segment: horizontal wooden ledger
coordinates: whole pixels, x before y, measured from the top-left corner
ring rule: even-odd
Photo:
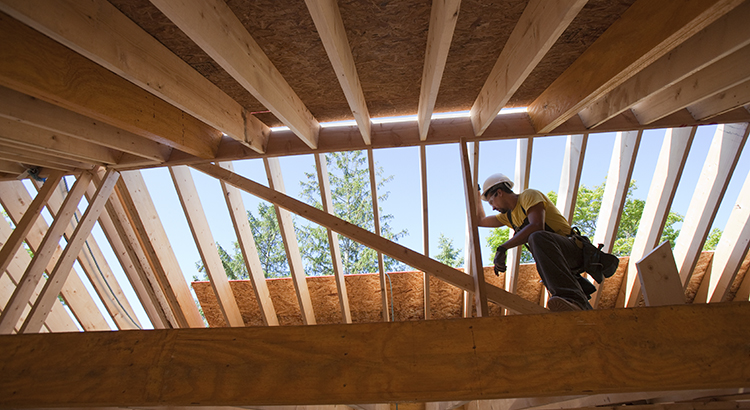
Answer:
[[[421,402],[652,391],[749,387],[750,383],[750,303],[736,302],[719,304],[670,306],[468,319],[336,325],[157,330],[0,336],[0,407],[141,406],[181,406],[345,404],[415,401]]]

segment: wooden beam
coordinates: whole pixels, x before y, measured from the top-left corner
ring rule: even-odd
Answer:
[[[515,169],[514,186],[519,194],[529,188],[530,171],[533,148],[533,138],[519,138],[517,141]],[[509,262],[505,280],[505,290],[511,293],[516,293],[518,284],[517,282],[522,250],[521,246],[508,250],[508,258]],[[543,295],[546,295],[547,290],[543,287],[542,291]],[[542,298],[546,301],[546,297]]]
[[[693,303],[718,302],[725,300],[745,258],[750,244],[750,177],[746,177],[745,181],[729,217],[728,221],[715,250],[710,269],[705,273],[700,288]]]
[[[460,0],[433,0],[431,9],[424,66],[421,81],[420,94],[417,117],[420,140],[424,142],[426,138],[444,70],[460,8]]]
[[[750,80],[719,93],[690,105],[686,107],[693,117],[700,120],[710,119],[715,116],[747,104],[750,102]]]
[[[512,399],[487,401],[494,406],[509,406],[508,410],[533,409],[537,410],[558,409],[594,409],[611,408],[615,406],[626,406],[630,409],[633,403],[639,402],[660,403],[653,405],[655,410],[669,402],[680,401],[704,401],[710,398],[712,400],[718,397],[740,393],[743,389],[708,389],[704,390],[674,391],[657,391],[637,392],[568,396],[527,398],[523,399]]]
[[[529,106],[529,113],[537,133],[549,132],[561,125],[589,104],[595,101],[651,63],[740,4],[741,0],[715,0],[696,2],[681,0],[657,3],[647,0],[638,0],[603,34]]]
[[[530,0],[507,41],[490,74],[471,109],[471,116],[474,134],[480,136],[510,99],[584,6],[588,0],[570,0],[549,2],[544,0]]]
[[[292,218],[291,214],[287,209],[283,209],[276,204],[275,206],[278,224],[285,248],[292,279],[297,296],[301,314],[304,324],[316,324],[316,321],[308,287],[306,277]],[[275,158],[264,159],[265,166],[270,188],[280,193],[285,193],[285,188],[279,160]]]
[[[63,173],[58,171],[53,171],[53,174],[46,180],[44,185],[29,206],[21,219],[5,242],[0,250],[0,273],[5,272],[19,249],[36,222],[47,202],[62,179]]]
[[[76,319],[83,329],[87,331],[96,330],[110,330],[110,327],[78,275],[70,275],[66,282],[61,294]],[[18,224],[28,206],[32,201],[30,194],[21,181],[8,181],[0,184],[0,201],[11,220]],[[45,236],[49,229],[44,219],[38,219],[34,227],[26,237],[26,242],[32,252],[36,253],[41,250],[41,246]],[[62,248],[57,245],[46,267],[47,273],[53,269],[62,253]],[[30,263],[26,263],[23,267],[23,272]],[[36,287],[40,291],[43,283]],[[35,290],[34,299],[39,294]]]
[[[238,242],[259,307],[264,324],[268,326],[278,326],[278,319],[268,288],[251,229],[248,220],[248,216],[239,190],[235,187],[220,181]],[[232,162],[219,163],[219,166],[233,172]]]
[[[750,3],[743,3],[651,64],[618,86],[598,100],[582,110],[579,114],[584,124],[589,128],[596,127],[631,107],[643,99],[689,76],[750,43],[750,27],[746,23],[750,17]]]
[[[688,156],[697,128],[693,127],[687,128],[671,128],[666,131],[655,169],[632,248],[627,270],[623,279],[624,286],[618,297],[617,306],[624,306],[635,307],[640,297],[640,282],[636,278],[636,270],[635,262],[639,260],[658,245]]]
[[[0,141],[0,158],[7,160],[19,162],[31,166],[35,166],[43,168],[55,169],[64,171],[68,174],[75,174],[77,170],[92,170],[96,165],[89,162],[79,161],[71,159],[58,157],[30,147],[24,147]]]
[[[473,280],[469,275],[435,261],[407,248],[383,238],[376,234],[359,227],[270,188],[264,186],[232,172],[210,164],[200,164],[193,167],[207,174],[267,201],[275,204],[320,225],[327,227],[360,243],[394,258],[408,265],[429,273],[464,290],[473,291]],[[522,313],[542,313],[547,311],[533,303],[488,284],[487,289],[488,299],[492,301]]]
[[[568,135],[565,150],[556,206],[564,217],[571,223],[573,218],[577,196],[588,139],[588,134]]]
[[[335,0],[305,0],[308,9],[332,66],[335,72],[363,139],[366,145],[370,145],[370,116],[357,72],[356,67],[338,5]]]
[[[230,285],[220,257],[209,225],[201,204],[197,189],[194,183],[188,167],[184,166],[170,167],[170,173],[194,240],[197,246],[205,270],[209,279],[225,322],[229,326],[244,326],[244,322]]]
[[[83,141],[40,128],[5,118],[0,118],[0,141],[9,146],[15,146],[38,150],[39,152],[52,156],[101,165],[116,164],[123,154],[109,148]]]
[[[0,13],[0,41],[5,45],[0,51],[0,85],[46,101],[201,158],[209,159],[214,157],[221,137],[221,132],[209,126],[97,64],[5,14]]]
[[[657,306],[681,304],[685,304],[685,296],[674,259],[669,241],[665,241],[655,249],[636,262],[636,266],[646,306]]]
[[[205,327],[189,288],[154,206],[143,178],[139,171],[122,172],[116,191],[126,212],[128,221],[132,226],[158,284],[164,294],[176,322],[173,326],[186,327]]]
[[[16,175],[14,176],[19,176],[27,172],[27,167],[17,162],[2,160],[0,160],[0,172],[11,174]]]
[[[466,200],[466,209],[469,228],[469,236],[470,244],[473,249],[472,256],[470,263],[473,269],[472,275],[474,287],[473,289],[475,300],[476,313],[477,317],[489,316],[489,312],[483,266],[481,252],[481,245],[478,230],[478,215],[476,209],[482,205],[477,203],[479,198],[473,181],[472,170],[469,160],[469,155],[467,146],[465,141],[461,141],[460,146],[461,163],[463,170],[463,175],[464,193]],[[479,167],[475,162],[474,167]]]
[[[473,277],[475,274],[475,262],[476,257],[474,253],[473,238],[471,232],[471,223],[468,209],[465,220],[464,265],[464,273]],[[469,167],[471,168],[472,182],[472,186],[477,183],[478,177],[478,167],[479,151],[480,147],[478,142],[468,142],[469,160]],[[462,317],[472,317],[474,308],[473,303],[474,299],[473,292],[465,290],[462,295]]]
[[[750,64],[750,44],[726,57],[719,60],[707,67],[690,76],[659,92],[652,94],[633,106],[632,111],[640,123],[648,124],[674,112],[745,82],[750,79],[750,74],[740,68]]]
[[[0,396],[1,407],[106,406],[156,406],[289,405],[415,401],[449,401],[544,396],[605,394],[676,390],[741,388],[750,382],[746,370],[750,365],[746,349],[750,303],[727,303],[577,312],[560,314],[346,325],[197,329],[13,336],[0,338],[0,383],[10,393]],[[222,383],[202,383],[196,375],[222,380]],[[595,340],[599,348],[588,352],[582,347]],[[310,340],[317,341],[316,355],[310,355]],[[271,387],[281,383],[287,387],[283,393]],[[514,368],[513,377],[508,377],[507,368]],[[370,371],[376,362],[380,371]]]
[[[172,1],[168,0],[150,0],[159,9],[229,74],[297,135],[307,145],[314,150],[317,146],[319,124],[273,64],[224,1],[218,0],[203,1],[193,0]]]
[[[130,132],[112,126],[13,90],[5,87],[0,87],[0,117],[21,122],[71,137],[141,157],[153,163],[160,163],[168,160],[171,148]]]
[[[688,284],[693,269],[702,249],[721,201],[750,131],[747,123],[740,124],[726,124],[718,126],[712,142],[682,226],[674,248],[675,259],[685,288]]]
[[[66,198],[57,216],[49,228],[19,283],[0,317],[0,334],[10,334],[34,290],[41,279],[45,268],[52,257],[55,250],[86,188],[92,177],[91,173],[85,172],[78,178]]]
[[[19,333],[38,333],[47,317],[59,294],[68,276],[73,269],[73,265],[83,246],[114,188],[116,182],[120,175],[117,171],[109,170],[98,187],[93,200],[88,206],[80,222],[76,227],[54,269],[50,273],[42,291],[36,300],[34,306],[20,330]],[[76,189],[75,184],[69,195],[73,195],[73,191]],[[63,215],[64,204],[59,212]],[[87,181],[84,191],[89,186]]]
[[[611,159],[604,193],[597,221],[593,242],[604,244],[603,251],[608,253],[612,251],[625,201],[630,185],[631,178],[641,138],[642,132],[633,131],[617,134]]]
[[[427,163],[426,146],[419,146],[419,153],[421,193],[422,217],[423,233],[422,231],[423,241],[423,252],[424,256],[429,257],[430,253],[429,248],[429,240],[428,193],[427,170]],[[431,317],[430,305],[430,276],[425,271],[423,274],[423,286],[424,296],[423,300],[424,308],[424,317],[427,321]]]
[[[368,160],[369,178],[373,211],[374,233],[380,238],[381,235],[379,209],[377,189],[376,172],[373,151],[368,148],[367,152]],[[383,253],[376,249],[380,284],[383,320],[386,321],[394,320],[391,316],[389,309],[389,304],[388,295],[385,284],[386,282]]]
[[[338,234],[327,228],[328,239],[331,255],[333,270],[339,298],[339,306],[341,310],[343,323],[352,323],[351,314],[345,280],[340,251]],[[327,162],[325,154],[317,154],[315,157],[316,167],[321,194],[321,202],[323,210],[333,215],[335,215],[330,184],[329,174],[327,168]]]
[[[108,2],[104,0],[88,2],[42,0],[33,2],[6,0],[0,3],[1,10],[144,89],[262,154],[268,133],[252,132],[252,128],[246,126],[245,116],[252,117],[234,100]]]

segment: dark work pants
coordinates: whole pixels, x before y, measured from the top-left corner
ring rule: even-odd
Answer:
[[[528,237],[528,245],[536,263],[538,273],[543,283],[552,296],[558,296],[575,303],[585,309],[591,309],[587,297],[578,281],[577,274],[572,273],[579,271],[583,263],[583,254],[576,244],[574,239],[546,231],[536,231]]]

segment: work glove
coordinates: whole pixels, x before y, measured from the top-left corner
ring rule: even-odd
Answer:
[[[494,263],[494,271],[497,277],[499,276],[499,272],[506,272],[506,252],[507,252],[506,248],[501,245],[497,247],[495,256],[493,261]]]

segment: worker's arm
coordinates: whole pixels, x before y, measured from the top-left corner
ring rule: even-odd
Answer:
[[[546,213],[544,204],[541,202],[534,205],[527,210],[527,217],[529,221],[529,224],[514,234],[509,240],[502,244],[503,248],[510,249],[519,246],[527,242],[530,235],[534,232],[544,230]]]
[[[500,222],[495,215],[486,216],[480,194],[479,190],[476,193],[476,211],[478,218],[478,226],[485,227],[498,227],[503,226]]]

